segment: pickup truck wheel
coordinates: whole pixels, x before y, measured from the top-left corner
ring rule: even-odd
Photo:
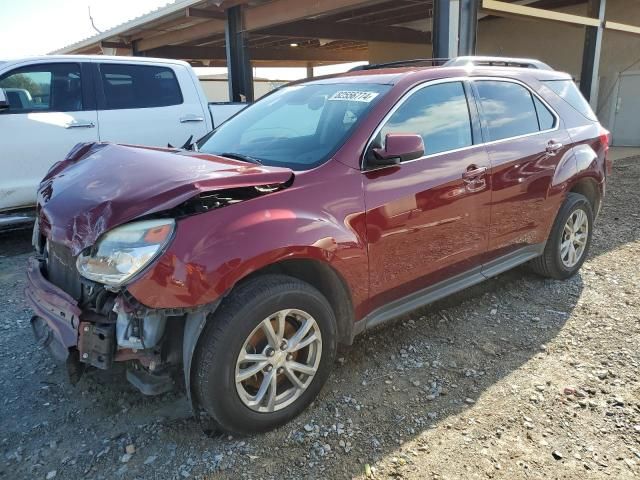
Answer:
[[[592,206],[585,196],[575,193],[569,193],[556,218],[542,256],[535,259],[531,262],[532,269],[537,273],[546,277],[558,279],[565,279],[575,274],[581,267],[587,257],[592,237],[594,215]]]
[[[330,373],[336,353],[336,320],[329,303],[315,288],[297,279],[282,275],[265,275],[248,281],[233,291],[209,320],[196,351],[193,366],[193,389],[199,403],[222,431],[246,434],[269,430],[292,419],[314,400]]]

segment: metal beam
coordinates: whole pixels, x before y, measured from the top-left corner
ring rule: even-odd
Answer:
[[[139,51],[138,48],[138,42],[137,40],[133,40],[131,43],[131,55],[135,57],[138,56],[144,56],[144,53]]]
[[[382,2],[386,0],[317,0],[313,1],[303,0],[275,0],[248,9],[246,10],[245,19],[245,28],[251,31],[291,22],[320,15],[335,13],[341,10],[349,10],[364,5],[369,5]]]
[[[364,61],[368,60],[368,54],[366,50],[331,50],[320,48],[249,48],[249,58],[253,61],[313,62],[313,63],[348,62]],[[158,48],[145,52],[148,56],[164,58],[170,58],[186,60],[225,60],[226,52],[225,47],[189,46],[167,46]]]
[[[296,37],[303,38],[318,38],[338,40],[371,41],[416,44],[431,43],[431,32],[424,32],[402,27],[386,26],[382,28],[374,25],[328,22],[313,20],[302,20],[294,23],[284,24],[259,30],[256,33],[274,36]]]
[[[580,81],[580,89],[586,99],[590,101],[592,107],[597,107],[597,98],[599,82],[599,68],[604,27],[606,4],[606,0],[588,0],[588,16],[596,17],[599,21],[599,26],[587,26],[585,30],[585,36]]]
[[[104,41],[100,42],[100,47],[103,48],[126,49],[130,49],[132,48],[132,44],[124,42],[108,41]]]
[[[460,0],[459,33],[458,55],[465,56],[474,55],[476,52],[477,30],[479,4],[479,0]]]
[[[451,58],[457,56],[458,46],[458,30],[459,0],[433,0],[433,32],[432,36],[433,42],[433,51],[432,56],[435,58]]]
[[[274,0],[245,10],[244,31],[252,31],[292,22],[321,14],[326,14],[367,4],[371,4],[372,0],[327,0],[310,2],[297,0]],[[218,33],[223,33],[225,29],[225,21],[216,19],[208,21],[176,30],[172,30],[155,36],[140,39],[138,46],[140,52],[169,45],[189,42]],[[373,0],[375,4],[384,0]]]
[[[608,29],[626,33],[640,35],[640,27],[616,22],[606,21],[605,24],[605,28]]]
[[[599,26],[599,20],[592,18],[549,10],[508,3],[503,1],[493,0],[482,0],[482,10],[493,15],[505,17],[515,17],[539,19],[569,24],[589,26]]]
[[[254,102],[254,92],[252,72],[249,56],[250,55],[247,42],[248,33],[243,29],[244,11],[244,6],[235,6],[226,11],[227,16],[225,33],[226,55],[228,67],[229,100],[232,102]]]
[[[144,51],[168,45],[191,41],[217,33],[223,33],[225,30],[225,21],[215,19],[177,30],[174,30],[150,37],[139,39],[138,46],[139,51]]]
[[[190,8],[192,7],[186,9],[185,14],[186,17],[207,18],[214,19],[225,20],[226,18],[224,11],[218,10],[209,10],[198,8]]]

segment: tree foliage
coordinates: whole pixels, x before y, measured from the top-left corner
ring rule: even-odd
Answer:
[[[24,89],[28,91],[33,96],[38,95],[42,93],[42,86],[35,81],[31,78],[23,74],[17,74],[9,77],[1,81],[0,82],[0,88],[15,88]]]

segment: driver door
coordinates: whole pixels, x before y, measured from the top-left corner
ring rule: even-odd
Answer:
[[[461,80],[420,86],[401,99],[385,120],[374,137],[382,142],[388,133],[421,134],[425,147],[425,156],[396,165],[364,172],[367,232],[370,268],[371,309],[376,308],[414,292],[441,282],[461,273],[479,271],[488,243],[490,201],[491,197],[488,155],[481,143],[478,119],[473,97],[467,95],[469,88]]]
[[[0,211],[35,205],[37,186],[46,173],[53,164],[64,159],[68,152],[78,143],[98,141],[97,115],[88,88],[92,82],[86,80],[80,63],[68,63],[37,64],[21,67],[0,75],[0,88],[4,89],[9,102],[9,108],[0,112],[0,136],[2,147],[0,159]]]

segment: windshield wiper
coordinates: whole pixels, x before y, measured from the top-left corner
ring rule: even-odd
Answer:
[[[218,155],[225,157],[239,160],[254,164],[261,165],[263,164],[259,159],[249,156],[237,153],[229,152],[225,152]]]

